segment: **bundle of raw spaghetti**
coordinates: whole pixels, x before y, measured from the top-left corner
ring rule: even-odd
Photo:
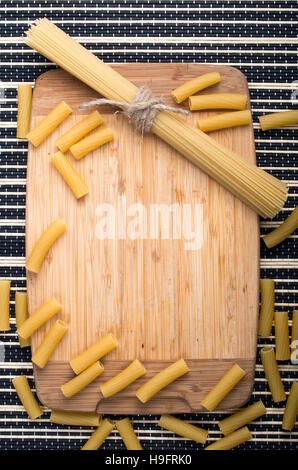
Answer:
[[[283,206],[287,196],[287,188],[285,184],[219,144],[209,136],[187,123],[173,112],[163,110],[158,112],[151,127],[151,131],[161,138],[221,184],[263,217],[274,217]],[[131,103],[138,92],[138,88],[79,44],[45,18],[37,21],[27,33],[26,43],[101,94],[110,100]]]

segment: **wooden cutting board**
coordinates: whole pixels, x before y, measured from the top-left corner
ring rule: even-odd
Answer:
[[[82,118],[77,105],[98,97],[96,93],[64,71],[52,70],[41,75],[36,82],[33,100],[32,127],[58,103],[64,99],[74,111],[37,149],[29,145],[27,180],[26,253],[30,253],[34,244],[46,227],[58,217],[66,222],[67,230],[51,248],[38,275],[28,274],[27,281],[30,313],[54,295],[62,304],[64,309],[56,316],[69,323],[69,330],[44,369],[34,368],[37,393],[41,401],[50,408],[123,414],[183,413],[203,410],[200,401],[234,363],[238,363],[248,374],[220,405],[219,409],[236,408],[249,400],[253,383],[256,350],[259,279],[259,235],[258,216],[223,188],[162,141],[151,135],[141,138],[121,114],[107,106],[101,109],[106,124],[114,128],[115,140],[77,162],[68,151],[67,156],[89,186],[90,194],[78,202],[48,159],[57,151],[54,140]],[[204,92],[249,93],[244,75],[232,67],[194,64],[138,64],[114,65],[115,69],[139,86],[146,84],[169,105],[174,105],[169,92],[187,80],[210,71],[219,71],[222,81]],[[119,339],[119,347],[104,358],[105,372],[83,391],[70,399],[64,398],[60,390],[61,385],[73,377],[68,361],[109,332]],[[134,396],[135,390],[153,375],[183,356],[192,371],[162,391],[144,405]],[[143,362],[148,371],[146,375],[117,395],[108,399],[101,399],[99,386],[136,358]],[[212,133],[214,138],[250,161],[255,162],[254,139],[252,125]],[[99,239],[104,217],[115,212],[115,239]],[[31,348],[34,352],[55,320],[55,316],[33,335]],[[183,229],[174,240],[169,215],[173,203],[180,214],[175,223],[180,221]],[[157,231],[150,232],[150,213],[156,209],[156,204],[163,204],[163,215],[156,222]],[[196,119],[218,111],[191,113],[186,119],[195,125]],[[147,239],[138,229],[147,227]]]

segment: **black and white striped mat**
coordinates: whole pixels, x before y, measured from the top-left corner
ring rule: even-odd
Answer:
[[[297,66],[297,1],[236,1],[232,0],[170,1],[145,0],[135,1],[1,1],[0,3],[0,114],[0,279],[12,279],[11,331],[0,336],[0,449],[38,450],[55,449],[79,449],[90,434],[92,429],[49,424],[49,410],[39,419],[31,422],[24,411],[11,384],[11,377],[26,373],[34,389],[32,366],[29,352],[19,349],[15,330],[14,307],[14,294],[16,290],[26,290],[25,266],[25,204],[27,144],[16,139],[17,87],[21,82],[33,83],[39,75],[55,66],[24,44],[21,38],[29,23],[37,18],[46,16],[107,62],[193,62],[229,64],[238,68],[247,76],[251,95],[258,165],[289,184],[289,197],[285,207],[273,221],[261,221],[261,234],[267,233],[286,217],[297,204],[298,184],[295,175],[298,135],[297,126],[262,133],[257,119],[259,115],[276,110],[292,109],[298,83]],[[282,432],[281,427],[283,409],[272,402],[259,358],[259,348],[265,344],[274,344],[274,336],[259,341],[255,381],[252,402],[262,398],[268,410],[267,415],[250,426],[254,439],[241,446],[242,449],[295,449],[298,442],[298,426],[291,432]],[[298,269],[297,240],[298,234],[293,235],[278,247],[268,251],[261,243],[261,276],[276,279],[276,309],[289,312],[291,320],[292,309],[298,309],[297,273]],[[147,450],[184,450],[201,449],[200,445],[173,435],[158,428],[156,416],[135,416],[133,420],[138,435]],[[209,429],[209,443],[220,436],[216,423],[225,413],[185,415],[191,421]],[[297,374],[297,368],[289,363],[280,364],[281,375],[287,392]],[[103,445],[103,449],[124,449],[123,443],[115,430]]]

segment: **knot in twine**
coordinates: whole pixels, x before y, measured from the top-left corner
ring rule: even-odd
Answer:
[[[155,118],[157,114],[160,110],[167,110],[186,115],[188,115],[188,111],[165,105],[162,99],[155,96],[147,86],[142,86],[138,91],[134,99],[131,103],[117,101],[105,99],[98,99],[79,105],[79,110],[83,110],[90,106],[108,104],[121,107],[123,109],[122,113],[127,116],[129,121],[133,123],[137,130],[139,130],[142,134],[150,131]]]

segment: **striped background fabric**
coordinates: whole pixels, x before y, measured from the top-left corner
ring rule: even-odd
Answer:
[[[62,450],[79,449],[91,433],[92,429],[49,424],[49,410],[44,408],[44,416],[31,422],[21,406],[10,379],[16,375],[26,374],[33,389],[34,383],[30,352],[19,348],[15,329],[14,296],[16,290],[26,290],[25,259],[25,214],[27,143],[16,139],[17,85],[24,82],[33,84],[39,74],[56,67],[23,43],[22,37],[30,22],[45,15],[106,62],[197,62],[213,64],[227,64],[239,68],[248,79],[252,105],[256,148],[258,165],[289,184],[289,196],[286,205],[273,221],[261,221],[261,235],[266,234],[280,223],[298,203],[298,184],[296,179],[298,130],[295,126],[262,133],[257,116],[276,110],[293,109],[298,80],[297,71],[297,1],[214,1],[159,1],[155,0],[127,1],[1,1],[0,6],[0,114],[0,279],[11,279],[12,286],[11,305],[11,331],[0,334],[0,450],[35,450]],[[259,353],[262,346],[274,343],[274,328],[271,336],[259,340],[254,390],[250,403],[262,399],[268,410],[266,415],[250,426],[254,438],[240,447],[244,450],[293,450],[298,444],[298,426],[288,433],[281,430],[283,406],[272,401],[260,361]],[[298,264],[297,233],[278,246],[268,251],[261,242],[261,277],[274,279],[276,283],[276,310],[289,312],[290,326],[293,309],[298,309],[297,282]],[[173,435],[157,427],[157,416],[134,416],[133,424],[146,450],[187,450],[202,449],[200,445]],[[209,430],[209,444],[221,436],[216,422],[228,414],[216,412],[180,416]],[[280,363],[281,376],[287,393],[297,374],[297,367],[289,362]],[[103,449],[125,449],[117,431],[113,432],[103,445]]]

